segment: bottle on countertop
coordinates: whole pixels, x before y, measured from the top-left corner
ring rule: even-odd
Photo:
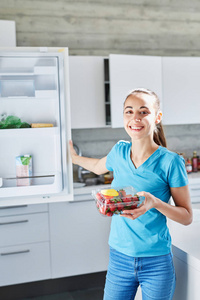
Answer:
[[[192,172],[192,165],[191,160],[189,157],[186,161],[186,170],[188,174]]]
[[[195,151],[193,151],[192,164],[192,172],[198,172],[198,163],[197,152]]]
[[[198,171],[200,171],[200,156],[197,156],[198,160]]]

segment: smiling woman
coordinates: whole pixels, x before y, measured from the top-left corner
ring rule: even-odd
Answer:
[[[162,116],[158,96],[151,91],[144,89],[137,89],[130,92],[124,103],[124,127],[132,142],[119,141],[106,156],[100,159],[87,158],[78,156],[70,142],[72,162],[100,175],[112,170],[114,177],[111,186],[112,188],[132,186],[138,191],[137,195],[146,198],[138,208],[122,211],[121,215],[113,215],[109,240],[110,250],[110,257],[104,293],[104,300],[111,300],[134,299],[138,286],[141,285],[143,299],[153,299],[172,300],[175,287],[175,275],[171,250],[171,237],[166,222],[166,217],[185,225],[191,224],[192,218],[192,212],[189,193],[187,175],[183,158],[167,149],[165,138],[161,123]],[[175,205],[174,207],[168,203],[172,195]]]

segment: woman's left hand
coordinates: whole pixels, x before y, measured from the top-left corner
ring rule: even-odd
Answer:
[[[142,196],[146,198],[144,200],[139,207],[131,210],[123,210],[120,216],[126,217],[133,220],[146,213],[147,211],[156,206],[156,202],[158,201],[158,198],[157,198],[151,194],[147,192],[142,191],[137,193],[138,196]]]

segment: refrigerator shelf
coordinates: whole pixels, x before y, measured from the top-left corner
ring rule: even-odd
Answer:
[[[57,74],[57,68],[54,66],[35,66],[33,70],[29,71],[27,69],[27,71],[22,69],[22,71],[18,70],[18,72],[9,71],[7,72],[0,72],[0,76],[26,76],[43,75]]]
[[[59,132],[59,127],[46,127],[44,128],[24,128],[6,129],[0,129],[0,137],[6,136],[10,135],[8,136],[18,135],[16,136],[35,135],[39,136],[46,135],[58,135],[60,131]]]

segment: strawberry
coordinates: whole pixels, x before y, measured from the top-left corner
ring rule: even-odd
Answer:
[[[137,208],[137,203],[133,203],[132,205],[131,203],[130,209],[134,209]]]
[[[105,199],[105,204],[109,204],[113,202],[112,201],[111,199]]]
[[[121,202],[120,201],[117,205],[117,207],[119,211],[123,210],[124,206],[125,205]]]
[[[125,197],[124,199],[123,197],[123,202],[130,203],[132,201],[130,197]]]
[[[110,211],[113,212],[116,210],[116,204],[111,204],[110,202],[109,207]]]
[[[126,192],[124,190],[120,190],[119,193],[119,194],[121,198],[126,196]]]
[[[106,206],[102,205],[104,206],[100,206],[99,210],[101,214],[106,215]]]
[[[96,198],[99,200],[103,199],[102,195],[103,196],[100,192],[96,194]]]
[[[110,217],[110,216],[114,215],[112,214],[114,213],[109,211],[105,214]]]

